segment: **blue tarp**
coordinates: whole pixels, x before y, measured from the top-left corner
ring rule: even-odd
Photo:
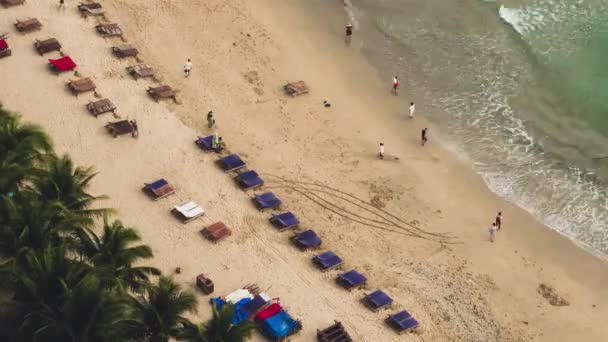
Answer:
[[[235,304],[235,312],[232,319],[232,323],[236,325],[241,322],[248,319],[248,314],[244,308],[251,300],[250,298],[244,298]],[[221,310],[225,306],[227,302],[220,297],[212,298],[209,300],[211,304],[216,306],[217,310]]]
[[[267,335],[274,338],[282,338],[287,336],[295,329],[299,327],[299,323],[292,318],[284,311],[280,311],[279,313],[269,318],[265,319],[262,323],[262,328]]]

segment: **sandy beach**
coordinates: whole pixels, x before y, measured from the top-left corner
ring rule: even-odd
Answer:
[[[215,281],[215,296],[228,293],[246,284],[255,283],[275,297],[304,325],[292,341],[314,340],[317,330],[341,320],[355,341],[600,341],[608,339],[608,327],[603,324],[608,311],[608,266],[537,221],[526,212],[493,194],[465,162],[440,146],[420,104],[415,120],[407,119],[407,87],[397,96],[390,95],[390,80],[381,79],[355,48],[344,46],[342,29],[346,19],[333,15],[342,2],[315,9],[302,0],[210,0],[202,2],[176,1],[104,0],[105,18],[80,17],[74,1],[67,0],[65,9],[58,10],[57,1],[41,0],[10,8],[0,8],[0,33],[8,32],[12,56],[0,60],[0,100],[6,108],[21,113],[26,121],[41,125],[53,139],[57,150],[69,154],[79,165],[93,165],[98,172],[92,193],[109,195],[105,205],[119,209],[118,217],[126,224],[137,228],[156,255],[150,263],[170,275],[177,266],[182,271],[173,277],[194,291],[196,274],[206,273]],[[296,213],[302,223],[298,230],[313,228],[323,240],[322,251],[332,250],[345,261],[341,271],[357,269],[369,279],[366,289],[346,291],[334,282],[339,270],[319,272],[310,261],[316,251],[301,252],[289,242],[290,232],[278,232],[267,222],[271,213],[257,211],[250,197],[263,191],[273,191],[283,200],[283,208]],[[127,136],[114,138],[105,131],[104,123],[115,120],[110,113],[96,118],[86,112],[85,104],[97,99],[92,92],[73,97],[64,84],[77,78],[71,72],[55,75],[48,70],[47,59],[60,56],[56,51],[41,58],[32,47],[35,39],[55,37],[78,65],[78,75],[94,79],[99,96],[112,99],[121,118],[138,120],[140,134],[137,140]],[[201,152],[192,141],[216,131],[223,137],[230,151],[238,154],[267,181],[261,190],[241,192],[230,175],[216,167],[217,154]],[[158,80],[133,80],[124,69],[138,62],[134,58],[116,59],[110,48],[124,42],[118,38],[103,38],[94,31],[98,22],[120,24],[126,41],[138,47],[140,60],[154,67]],[[385,324],[386,315],[406,308],[422,325],[417,333],[398,335]],[[153,202],[141,193],[142,184],[163,177],[176,186],[178,194]],[[183,225],[169,213],[172,207],[192,199],[206,210],[205,217]],[[383,288],[395,301],[391,310],[372,312],[359,302],[366,292]],[[200,236],[200,229],[219,220],[231,227],[233,236],[214,245]],[[152,101],[145,88],[163,83],[178,89],[178,103]],[[22,35],[14,30],[14,21],[35,16],[43,23],[42,30]],[[285,82],[305,80],[311,93],[293,98],[282,93]],[[538,291],[541,283],[554,289],[569,305],[556,307]],[[488,227],[499,210],[506,216],[495,243],[488,241]],[[209,297],[199,292],[199,319],[210,317]],[[316,22],[334,16],[336,30],[328,31]],[[420,147],[420,129],[429,126],[430,142]],[[193,62],[192,76],[185,78],[181,68],[189,57]],[[218,127],[207,129],[206,114],[213,109]],[[377,159],[379,142],[386,144],[386,159]],[[440,239],[437,234],[448,234],[452,239]],[[257,332],[252,340],[264,340]],[[322,106],[325,99],[333,106]]]

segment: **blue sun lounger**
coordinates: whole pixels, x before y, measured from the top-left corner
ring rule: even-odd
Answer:
[[[273,214],[271,218],[270,217],[270,222],[277,227],[279,231],[283,231],[289,229],[297,227],[300,223],[296,216],[290,212],[286,212],[276,215]]]
[[[246,166],[246,163],[236,154],[232,154],[227,156],[220,159],[219,162],[224,172],[228,172],[235,171],[242,168]]]
[[[256,171],[252,170],[251,171],[247,171],[238,175],[235,179],[239,185],[243,190],[253,189],[262,186],[264,183],[263,179],[259,177]]]
[[[366,277],[355,270],[353,270],[340,274],[339,274],[336,280],[340,285],[346,289],[350,290],[356,287],[360,287],[364,285],[367,281]]]
[[[242,308],[243,313],[250,317],[257,313],[259,311],[266,306],[269,302],[265,299],[259,295],[255,295],[253,299]]]
[[[292,237],[292,241],[300,248],[302,249],[317,248],[321,245],[322,241],[313,230],[307,230],[303,232],[297,233]]]
[[[343,260],[332,251],[328,251],[321,254],[314,256],[312,260],[322,271],[326,271],[337,267],[343,263]]]
[[[381,309],[389,307],[393,301],[388,295],[381,290],[377,290],[373,292],[365,295],[364,301],[367,306],[373,311],[377,311]]]
[[[175,193],[175,189],[163,178],[162,178],[150,183],[144,183],[144,187],[142,188],[143,192],[150,196],[153,200],[157,200],[165,197],[171,194]]]
[[[257,195],[255,195],[254,200],[260,210],[263,211],[269,209],[274,209],[280,206],[282,202],[281,201],[273,192],[267,192]]]
[[[389,314],[386,322],[392,327],[400,334],[404,333],[417,328],[419,324],[418,321],[405,310],[402,311],[395,314]]]
[[[196,145],[200,147],[202,149],[206,151],[209,150],[213,149],[212,148],[213,135],[209,135],[211,136],[202,137],[198,137],[197,140],[195,140]]]
[[[281,310],[279,313],[262,321],[260,325],[264,334],[269,337],[276,341],[283,341],[285,338],[298,332],[302,327],[301,323],[294,319],[285,311]]]

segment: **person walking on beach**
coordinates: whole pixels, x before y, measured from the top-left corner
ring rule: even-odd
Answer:
[[[491,242],[494,242],[495,240],[497,229],[496,223],[494,221],[489,229],[490,239]]]
[[[191,73],[192,67],[191,59],[188,59],[185,65],[184,66],[184,71],[186,79],[190,74]]]
[[[409,111],[409,115],[410,119],[413,119],[415,110],[415,104],[414,102],[410,102]]]
[[[423,128],[421,132],[421,144],[423,147],[426,143],[428,139],[427,138],[427,128]]]
[[[64,7],[65,5],[64,0],[59,0],[59,4],[58,8],[66,8]]]
[[[394,76],[393,81],[393,89],[394,95],[398,95],[398,88],[400,84],[400,83],[397,76]]]
[[[348,47],[349,46],[350,46],[351,41],[353,32],[353,25],[349,23],[349,24],[346,25],[346,32],[345,41]]]
[[[497,227],[497,230],[500,230],[502,225],[502,212],[498,212],[498,213],[495,219],[495,223]]]
[[[382,161],[384,158],[384,145],[381,141],[379,148],[379,157]]]
[[[213,128],[215,125],[215,121],[214,116],[212,111],[209,111],[207,115],[208,128]]]

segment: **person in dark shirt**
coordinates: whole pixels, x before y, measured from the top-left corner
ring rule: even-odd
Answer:
[[[421,132],[421,145],[424,146],[428,139],[427,138],[427,128],[423,128]]]
[[[502,225],[502,212],[498,212],[498,213],[495,219],[495,223],[497,227],[498,230],[500,230]]]
[[[347,45],[350,45],[353,32],[353,25],[349,23],[349,24],[346,25],[346,35],[345,40]]]

